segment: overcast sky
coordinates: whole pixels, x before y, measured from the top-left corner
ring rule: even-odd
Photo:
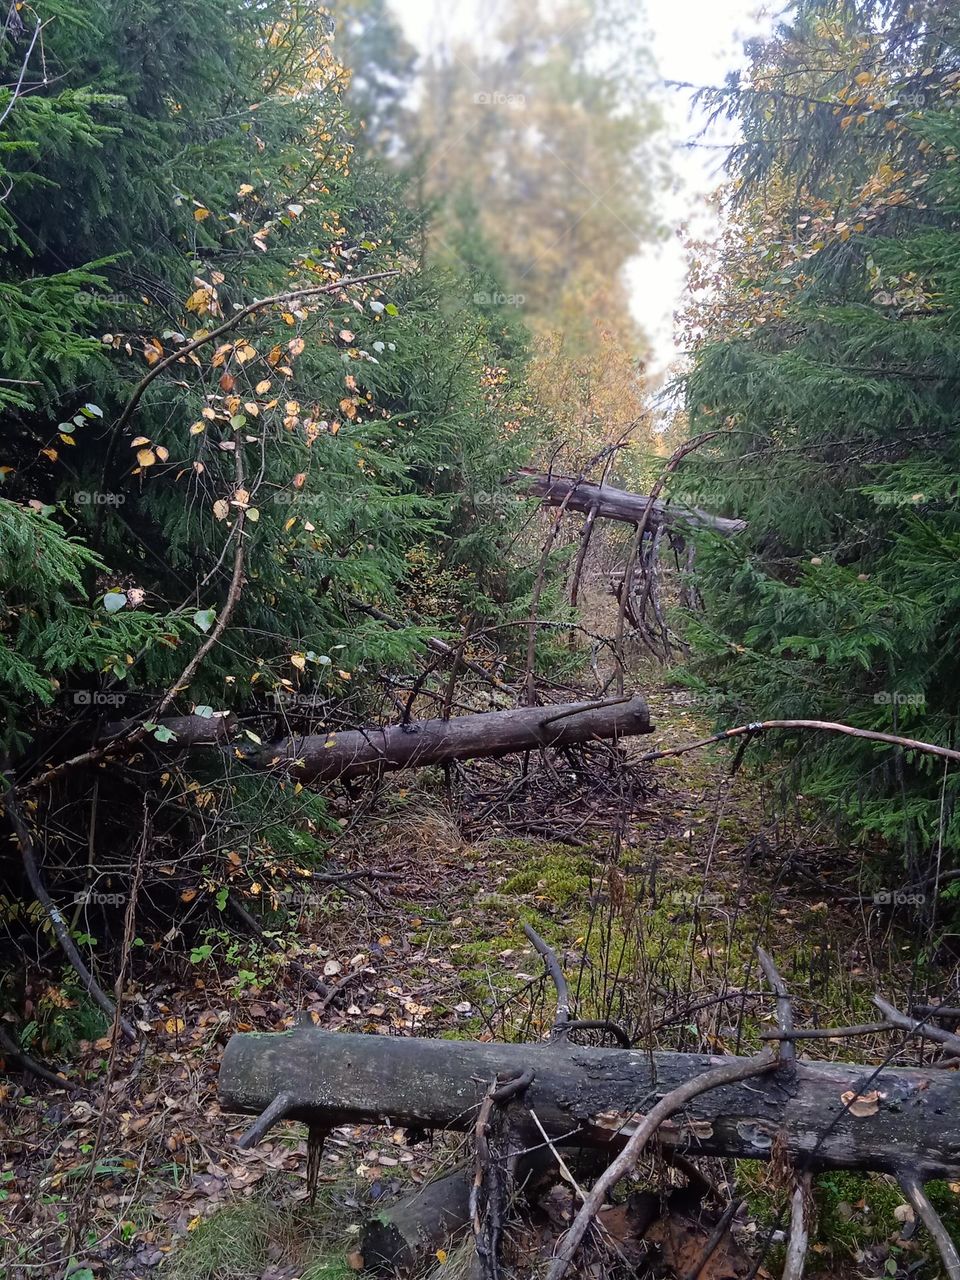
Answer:
[[[646,0],[646,13],[653,40],[653,53],[663,79],[699,84],[720,84],[729,69],[743,65],[742,40],[769,27],[769,19],[757,17],[757,0]],[[656,369],[663,369],[677,355],[673,340],[673,315],[682,300],[685,258],[678,238],[673,233],[666,243],[639,257],[629,268],[634,313],[653,343]],[[685,147],[699,132],[699,121],[691,119],[689,94],[663,89],[669,136],[681,190],[662,193],[661,213],[671,232],[703,208],[703,197],[718,184],[722,148]],[[389,0],[410,38],[423,51],[458,34],[481,38],[495,28],[504,0]],[[713,144],[729,141],[730,133],[710,137]]]

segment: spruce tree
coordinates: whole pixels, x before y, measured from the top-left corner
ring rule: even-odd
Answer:
[[[328,13],[295,0],[189,0],[157,4],[50,0],[41,63],[30,53],[31,27],[8,24],[0,41],[3,83],[26,87],[0,101],[0,160],[7,199],[0,207],[4,433],[0,506],[0,691],[8,711],[2,744],[17,788],[53,772],[43,803],[57,804],[60,850],[54,898],[83,887],[92,776],[64,764],[90,747],[110,718],[146,727],[148,745],[169,742],[155,712],[237,715],[244,742],[334,724],[370,721],[381,713],[383,672],[417,670],[422,637],[521,614],[527,576],[512,551],[513,518],[494,518],[483,500],[520,459],[532,416],[523,404],[522,362],[475,299],[467,277],[418,269],[422,219],[399,179],[372,155],[343,101],[349,78],[336,56]],[[125,884],[143,789],[162,792],[158,830],[190,857],[182,863],[211,890],[224,876],[224,854],[242,847],[245,868],[278,851],[323,857],[324,803],[276,780],[246,776],[237,758],[215,753],[168,768],[149,751],[107,763],[112,803],[100,814],[96,848],[111,847],[111,873]],[[373,605],[409,624],[393,630],[357,606]]]
[[[691,619],[695,670],[728,697],[728,714],[739,722],[772,718],[826,719],[955,746],[958,740],[960,597],[955,567],[960,534],[957,497],[960,279],[960,110],[960,25],[952,6],[801,1],[770,43],[756,49],[748,77],[713,95],[713,106],[740,120],[744,139],[733,158],[731,222],[719,277],[699,263],[706,302],[690,319],[698,344],[685,389],[691,434],[716,430],[718,437],[680,470],[672,491],[748,520],[748,532],[725,543],[703,540],[704,614]],[[869,837],[882,836],[905,861],[904,882],[929,885],[939,853],[960,848],[957,772],[902,750],[819,736],[797,738],[789,750],[803,791]]]

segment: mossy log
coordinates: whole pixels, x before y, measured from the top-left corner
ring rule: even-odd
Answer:
[[[728,1059],[702,1055],[544,1044],[498,1044],[331,1033],[307,1025],[286,1033],[234,1034],[226,1048],[218,1081],[223,1109],[258,1114],[270,1107],[269,1123],[288,1116],[328,1128],[359,1122],[385,1122],[423,1129],[469,1130],[473,1123],[488,1082],[531,1067],[535,1078],[523,1097],[548,1132],[564,1143],[599,1144],[630,1134],[633,1114],[647,1111],[660,1096]],[[910,1170],[923,1179],[960,1175],[960,1077],[952,1071],[872,1068],[868,1066],[800,1060],[760,1078],[719,1088],[694,1099],[681,1119],[664,1125],[657,1136],[667,1148],[681,1147],[685,1155],[766,1159],[775,1152],[815,1169]],[[246,1141],[257,1141],[269,1124],[252,1127]],[[862,1093],[865,1100],[851,1111],[849,1101]]]
[[[649,496],[570,477],[535,473],[524,470],[511,477],[511,482],[525,493],[553,506],[565,505],[565,510],[588,514],[592,512],[598,517],[636,525],[641,521],[650,502]],[[702,509],[654,499],[645,528],[653,533],[660,524],[681,525],[711,529],[726,536],[742,532],[746,527],[746,521],[716,516]]]

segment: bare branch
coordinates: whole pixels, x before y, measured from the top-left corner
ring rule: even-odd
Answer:
[[[921,1182],[913,1172],[904,1172],[898,1175],[898,1182],[912,1208],[923,1222],[937,1246],[949,1280],[960,1280],[960,1252],[924,1191]]]
[[[761,946],[757,950],[760,964],[765,976],[777,998],[777,1015],[780,1041],[780,1061],[792,1063],[796,1060],[795,1047],[790,1037],[794,1027],[792,1006],[787,987],[770,956]]]
[[[570,1004],[567,984],[556,954],[530,924],[524,923],[524,932],[542,958],[548,973],[557,991],[558,1003],[551,1038],[560,1038],[565,1037],[567,1025],[570,1021]]]
[[[873,996],[873,1003],[881,1012],[892,1027],[905,1031],[912,1036],[919,1035],[943,1045],[955,1052],[960,1052],[960,1036],[905,1015],[878,996]]]
[[[732,728],[704,739],[675,748],[647,753],[637,758],[636,763],[643,763],[676,756],[717,743],[747,735],[752,735],[775,729],[794,729],[830,732],[888,744],[954,761],[960,762],[960,751],[921,741],[833,722],[810,720],[770,720]]]
[[[114,1004],[99,985],[83,960],[72,938],[64,918],[44,886],[36,860],[33,841],[12,787],[9,783],[3,797],[4,807],[19,845],[24,869],[33,894],[44,910],[51,923],[57,940],[67,959],[79,977],[83,987],[109,1020],[113,1021],[118,1014]],[[118,1024],[129,1041],[137,1039],[133,1027],[127,1020],[121,1017]]]
[[[583,1238],[609,1192],[618,1181],[630,1173],[647,1144],[661,1125],[694,1098],[710,1090],[763,1074],[777,1067],[777,1060],[766,1052],[754,1058],[725,1064],[684,1082],[662,1098],[642,1120],[622,1150],[597,1181],[573,1222],[547,1272],[545,1280],[562,1280]]]

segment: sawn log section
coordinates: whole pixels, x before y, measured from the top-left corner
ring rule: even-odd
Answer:
[[[532,1068],[536,1076],[523,1097],[549,1133],[565,1143],[598,1143],[630,1130],[630,1116],[649,1110],[658,1098],[683,1082],[729,1059],[703,1055],[536,1044],[497,1044],[330,1033],[308,1025],[285,1033],[235,1034],[227,1044],[220,1072],[220,1095],[223,1109],[260,1114],[277,1096],[288,1095],[280,1114],[326,1127],[368,1121],[420,1128],[467,1130],[475,1123],[477,1106],[490,1082],[499,1074]],[[661,1128],[660,1141],[695,1155],[768,1159],[775,1145],[810,1169],[849,1168],[895,1172],[908,1169],[923,1179],[960,1175],[960,1077],[952,1071],[882,1070],[849,1064],[799,1061],[795,1069],[786,1064],[764,1077],[717,1089],[694,1099],[684,1118]],[[876,1113],[858,1116],[843,1107],[842,1094],[879,1094]]]

